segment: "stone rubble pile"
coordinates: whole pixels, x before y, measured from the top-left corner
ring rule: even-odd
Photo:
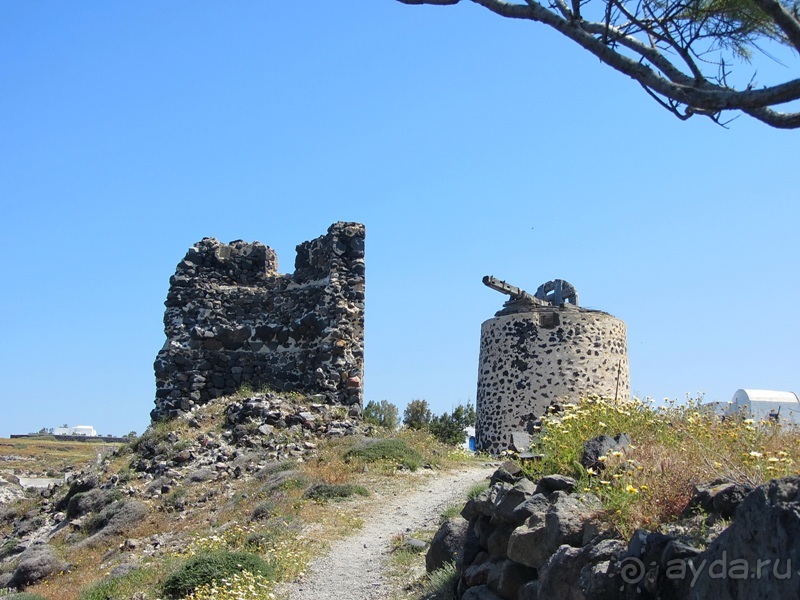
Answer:
[[[320,402],[308,402],[299,395],[294,400],[290,395],[266,392],[252,395],[240,400],[230,400],[225,407],[225,430],[219,433],[209,432],[200,433],[193,439],[180,440],[174,433],[165,440],[143,438],[137,445],[138,458],[132,465],[135,470],[156,475],[175,474],[176,469],[186,469],[190,466],[196,470],[209,469],[213,472],[228,477],[239,477],[243,472],[255,472],[265,460],[305,459],[315,455],[318,441],[323,438],[363,434],[369,434],[372,428],[362,424],[353,408],[324,404]],[[187,420],[190,426],[199,428],[201,423],[196,416],[189,414],[182,416]]]

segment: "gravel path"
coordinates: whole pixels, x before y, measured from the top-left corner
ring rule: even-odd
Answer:
[[[386,570],[392,537],[409,529],[414,530],[437,527],[441,511],[451,504],[466,498],[466,493],[472,485],[488,477],[495,467],[488,466],[466,467],[422,481],[405,495],[382,498],[383,507],[376,506],[357,534],[333,543],[329,552],[313,562],[309,571],[301,581],[281,586],[280,593],[293,600],[380,600],[390,597],[392,590],[383,575]]]

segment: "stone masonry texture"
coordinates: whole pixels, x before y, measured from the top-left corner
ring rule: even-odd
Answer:
[[[606,313],[567,305],[537,308],[512,314],[500,314],[482,324],[476,407],[477,417],[476,440],[478,449],[496,454],[509,448],[511,433],[528,430],[532,422],[543,415],[550,402],[576,401],[581,397],[628,398],[630,390],[625,323]]]
[[[364,255],[365,227],[360,223],[338,222],[329,227],[327,234],[298,246],[293,274],[279,274],[275,251],[259,242],[248,243],[238,240],[226,245],[212,238],[204,238],[189,250],[171,278],[164,319],[166,342],[155,360],[156,392],[155,408],[150,414],[154,420],[173,417],[220,396],[232,394],[245,385],[314,394],[327,403],[343,405],[360,414],[363,385],[365,273]]]

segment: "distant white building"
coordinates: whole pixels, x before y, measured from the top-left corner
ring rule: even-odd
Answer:
[[[766,390],[739,389],[734,395],[727,412],[730,415],[742,413],[756,420],[770,420],[800,424],[800,398],[793,392]]]
[[[93,426],[75,426],[73,427],[59,427],[53,429],[53,435],[65,435],[95,437],[97,434]]]

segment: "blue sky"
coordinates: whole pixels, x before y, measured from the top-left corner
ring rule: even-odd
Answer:
[[[4,2],[0,11],[0,195],[3,237],[0,365],[1,437],[66,424],[92,424],[103,434],[145,430],[154,398],[153,360],[164,340],[162,318],[169,277],[189,247],[204,236],[262,241],[277,250],[282,271],[293,270],[294,245],[322,234],[334,220],[360,221],[367,225],[366,398],[404,404],[425,397],[438,413],[475,398],[480,324],[502,306],[503,297],[480,284],[488,273],[530,290],[557,277],[574,283],[584,305],[607,311],[627,321],[632,387],[638,395],[678,398],[701,391],[711,400],[727,400],[741,387],[800,391],[797,306],[798,215],[796,172],[798,133],[773,130],[743,117],[726,130],[702,119],[680,122],[645,96],[636,83],[612,72],[559,36],[531,24],[506,21],[474,6],[410,7],[388,0],[277,2],[65,2],[33,1]]]

